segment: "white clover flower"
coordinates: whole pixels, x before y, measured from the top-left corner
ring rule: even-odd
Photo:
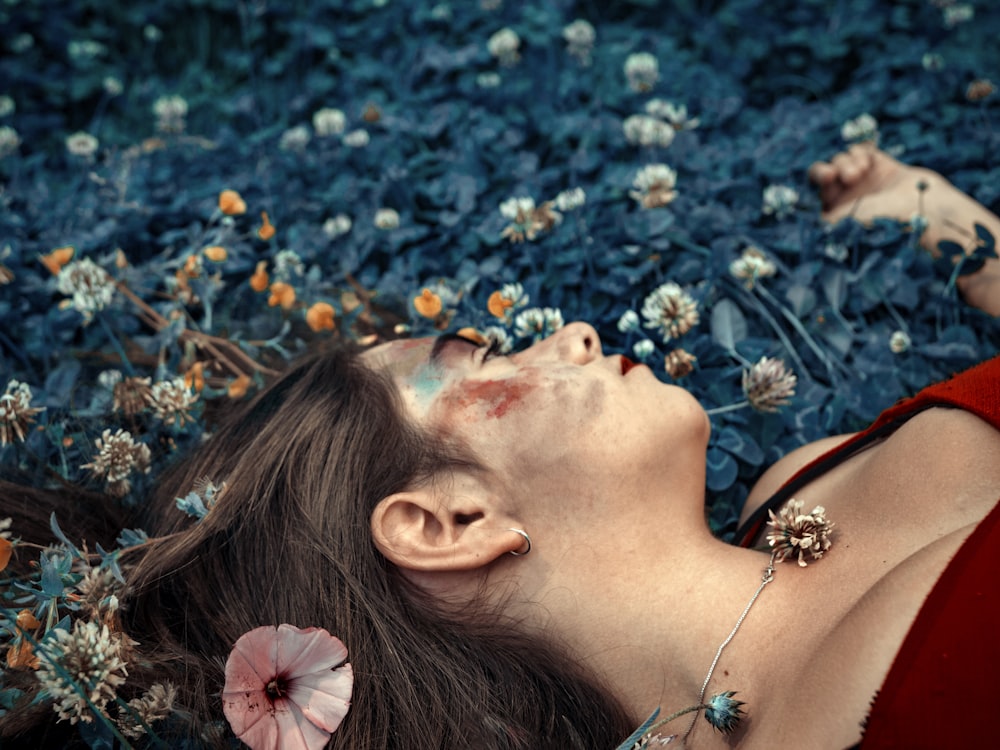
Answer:
[[[513,308],[518,308],[526,306],[530,300],[530,296],[524,292],[523,285],[517,282],[503,284],[500,289],[500,295],[503,299],[508,300]]]
[[[10,95],[0,95],[0,117],[6,117],[14,113],[16,109],[15,101]]]
[[[627,141],[643,146],[653,146],[666,147],[670,145],[676,136],[676,129],[670,124],[654,117],[647,115],[639,114],[630,116],[623,121],[623,131]]]
[[[0,158],[5,157],[17,151],[21,142],[19,135],[14,128],[7,126],[0,126]]]
[[[841,135],[844,140],[848,142],[877,141],[879,136],[877,120],[870,114],[866,112],[851,120],[846,121],[842,126],[841,131]]]
[[[361,128],[345,133],[342,138],[342,143],[346,146],[352,148],[363,148],[369,144],[370,140],[370,135],[367,130]]]
[[[8,541],[12,539],[12,533],[10,529],[12,525],[12,517],[7,517],[0,520],[0,538],[8,540]]]
[[[95,477],[103,477],[107,484],[107,489],[110,494],[117,497],[123,497],[132,489],[129,477],[133,472],[148,473],[151,455],[147,444],[135,442],[130,432],[119,429],[113,434],[110,429],[104,429],[102,437],[95,440],[96,454],[91,462],[82,465],[81,468],[90,470]]]
[[[282,249],[274,256],[274,276],[279,280],[288,282],[291,278],[304,275],[305,271],[305,266],[300,256],[294,250],[288,249]]]
[[[108,96],[115,97],[121,95],[124,89],[124,86],[120,79],[114,76],[104,76],[102,83],[102,88]]]
[[[644,361],[654,354],[655,350],[655,345],[650,339],[641,339],[633,344],[632,351],[636,358],[642,361]]]
[[[107,52],[107,47],[103,44],[95,40],[89,39],[75,40],[68,43],[67,50],[69,57],[76,61],[91,60],[103,55]]]
[[[339,109],[325,107],[318,110],[312,115],[312,124],[317,136],[322,137],[328,137],[334,135],[339,135],[343,133],[346,127],[346,117],[343,111]]]
[[[970,21],[974,18],[975,12],[973,6],[963,3],[946,6],[943,10],[943,15],[944,23],[947,28],[953,28],[958,25]]]
[[[91,321],[94,314],[108,306],[113,298],[115,290],[115,282],[107,272],[88,258],[69,263],[61,269],[57,278],[57,287],[59,292],[70,297],[63,304],[77,310],[83,316],[85,324]]]
[[[584,47],[592,47],[596,39],[596,32],[592,24],[583,19],[577,19],[564,27],[562,31],[562,36],[569,46]]]
[[[513,340],[509,332],[504,328],[500,326],[489,326],[482,330],[483,337],[491,344],[496,343],[499,347],[500,353],[505,354],[511,351],[513,347]]]
[[[557,209],[564,212],[574,210],[584,205],[586,201],[586,195],[583,189],[579,187],[575,187],[567,190],[561,191],[553,201]]]
[[[333,217],[327,219],[324,223],[322,228],[325,235],[330,239],[335,239],[350,232],[352,225],[352,221],[350,217],[344,213],[340,213]]]
[[[585,66],[591,63],[591,55],[596,37],[596,31],[590,23],[583,19],[576,19],[562,29],[562,36],[567,44],[567,52]]]
[[[496,88],[501,84],[502,80],[501,76],[494,71],[480,72],[476,77],[476,83],[479,88],[486,89],[491,89]]]
[[[514,318],[514,332],[516,336],[521,337],[531,336],[536,340],[546,337],[563,327],[564,323],[560,310],[553,308],[535,308],[526,309]]]
[[[149,404],[155,416],[167,425],[176,425],[181,428],[189,421],[194,421],[194,417],[189,412],[197,401],[198,395],[187,387],[183,377],[178,377],[173,379],[160,381],[152,385],[149,394]]]
[[[121,371],[116,369],[112,369],[110,370],[105,370],[100,372],[97,378],[97,381],[100,386],[110,391],[114,389],[116,385],[122,381],[123,375]]]
[[[731,275],[744,281],[744,286],[748,289],[752,289],[758,279],[773,276],[776,272],[776,266],[763,252],[754,246],[747,246],[740,257],[730,263],[729,270]]]
[[[161,132],[172,133],[184,132],[186,124],[185,120],[189,108],[187,100],[178,95],[166,95],[158,98],[154,103],[152,107],[153,112],[157,119],[157,127]]]
[[[378,228],[384,230],[393,230],[399,227],[400,223],[400,217],[397,211],[391,208],[381,208],[376,211],[374,219],[374,225]]]
[[[766,537],[769,544],[775,551],[775,562],[782,562],[786,559],[797,554],[799,566],[806,567],[805,554],[810,553],[813,560],[820,559],[832,544],[830,536],[835,524],[826,519],[824,506],[817,506],[808,514],[802,514],[803,501],[793,498],[782,507],[777,515],[769,510],[770,519],[766,524],[774,529]]]
[[[890,350],[895,354],[901,354],[907,352],[910,348],[912,344],[911,337],[905,332],[901,330],[897,330],[892,333],[889,342]]]
[[[505,27],[491,35],[487,43],[487,47],[491,55],[503,65],[508,66],[516,64],[520,58],[519,51],[521,40],[517,33],[512,29]]]
[[[307,126],[303,125],[299,125],[288,129],[283,132],[279,140],[279,149],[286,151],[293,151],[300,152],[304,151],[311,139],[311,135]]]
[[[65,140],[66,149],[71,155],[86,159],[92,158],[99,146],[99,142],[97,138],[90,134],[81,131],[70,135]]]
[[[672,339],[683,335],[700,322],[700,317],[695,300],[675,282],[666,282],[649,294],[644,301],[641,311],[642,316],[645,320],[645,327],[659,331],[665,344]]]
[[[12,379],[7,383],[4,393],[0,395],[0,446],[11,444],[16,440],[25,441],[27,428],[34,422],[35,415],[43,411],[46,407],[31,407],[32,391],[27,384]]]
[[[142,737],[153,723],[166,718],[173,712],[177,693],[176,687],[169,682],[165,684],[154,683],[143,696],[131,700],[127,703],[131,711],[127,715],[119,719],[119,725],[125,737],[131,739],[137,739]]]
[[[655,98],[645,104],[645,112],[651,116],[667,122],[676,130],[685,130],[697,128],[700,123],[700,119],[689,117],[686,105],[682,104],[675,104],[671,101]]]
[[[521,196],[519,197],[512,197],[500,203],[499,208],[501,215],[510,221],[521,223],[526,223],[535,209],[535,203],[533,198]]]
[[[617,322],[617,327],[620,332],[625,333],[638,331],[640,326],[640,322],[638,314],[633,310],[629,309],[622,314]]]
[[[780,406],[786,405],[794,394],[797,381],[795,374],[787,370],[782,360],[762,356],[760,360],[750,368],[743,371],[742,382],[743,391],[752,408],[761,412],[775,413]]]
[[[126,664],[122,659],[123,637],[118,633],[111,633],[107,625],[100,625],[94,621],[76,620],[72,632],[58,628],[50,630],[43,642],[46,648],[37,650],[41,661],[36,675],[47,697],[55,701],[54,708],[60,720],[69,720],[73,725],[80,721],[88,723],[95,719],[85,699],[79,693],[80,688],[85,691],[90,702],[99,711],[103,711],[108,702],[115,698],[117,689],[124,683],[127,676]]]
[[[163,33],[160,28],[152,24],[146,24],[143,29],[143,37],[147,42],[156,43],[162,39]]]
[[[675,188],[677,173],[667,165],[658,163],[648,165],[639,170],[633,182],[634,190],[630,191],[629,195],[646,209],[665,206],[672,202],[676,196]]]
[[[944,57],[938,53],[934,53],[928,52],[923,55],[921,59],[922,67],[929,72],[936,72],[942,70],[945,66]]]
[[[664,367],[666,372],[675,380],[685,377],[693,371],[695,362],[697,358],[682,348],[676,348],[667,354],[664,360]]]
[[[788,185],[770,185],[764,189],[762,210],[765,215],[774,215],[778,220],[793,213],[799,199],[799,193],[793,188]]]
[[[624,72],[630,88],[638,92],[645,92],[651,90],[659,80],[659,69],[658,60],[651,54],[642,52],[630,54],[624,64]]]

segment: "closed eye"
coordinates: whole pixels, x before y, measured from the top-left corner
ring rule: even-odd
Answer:
[[[486,348],[481,358],[481,364],[484,364],[495,356],[503,356],[501,342],[494,338]]]

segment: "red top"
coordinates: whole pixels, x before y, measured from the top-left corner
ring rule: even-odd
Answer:
[[[1000,666],[1000,497],[997,504],[964,543],[935,584],[908,633],[877,696],[867,721],[861,748],[904,748],[908,750],[1000,746],[1000,734],[994,726],[994,700]],[[767,509],[779,506],[803,486],[876,439],[890,433],[908,419],[927,408],[941,406],[961,408],[977,415],[1000,431],[1000,357],[995,357],[949,380],[927,388],[882,413],[872,426],[800,469],[736,532],[739,545],[748,547],[767,519]]]

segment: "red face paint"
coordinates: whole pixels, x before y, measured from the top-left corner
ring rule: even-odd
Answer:
[[[503,418],[511,408],[520,403],[527,394],[534,390],[535,386],[520,382],[492,380],[467,382],[463,384],[460,391],[450,393],[444,398],[459,408],[468,408],[472,406],[478,406],[486,409],[486,416],[492,418]]]

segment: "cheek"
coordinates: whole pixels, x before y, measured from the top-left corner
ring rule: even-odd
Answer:
[[[524,381],[495,380],[465,382],[444,394],[441,400],[442,411],[454,415],[459,415],[465,421],[470,421],[485,417],[490,420],[501,419],[523,412],[526,399],[537,390],[537,384]]]

